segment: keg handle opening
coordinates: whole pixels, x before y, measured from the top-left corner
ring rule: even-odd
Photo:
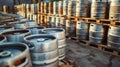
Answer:
[[[29,41],[28,46],[30,50],[34,50],[35,47],[34,46],[32,42],[30,42]]]
[[[7,57],[11,56],[11,52],[9,51],[0,50],[0,58]]]
[[[95,25],[90,25],[93,26]]]
[[[17,67],[15,66],[20,67],[24,67],[28,62],[29,61],[28,58],[24,57],[25,58],[22,58],[14,62],[14,66]]]
[[[43,42],[50,39],[46,38],[41,38],[36,40],[38,41],[36,42]]]

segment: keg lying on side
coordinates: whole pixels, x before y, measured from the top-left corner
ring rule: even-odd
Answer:
[[[88,26],[85,22],[79,21],[77,21],[76,32],[76,36],[77,34],[78,39],[85,40],[87,39],[88,31]]]
[[[26,36],[30,34],[30,31],[28,30],[15,30],[13,31],[8,31],[1,34],[5,36],[6,36],[7,40],[7,42],[24,42],[24,36]]]
[[[31,34],[42,34],[42,30],[46,27],[42,26],[38,26],[40,27],[32,27],[26,28],[31,31]]]
[[[65,30],[64,29],[56,28],[47,28],[42,31],[48,34],[52,35],[56,37],[58,41],[59,55],[59,60],[61,60],[65,58],[65,45],[66,47],[65,38]]]
[[[32,66],[29,53],[29,49],[25,44],[21,43],[15,43],[17,42],[13,43],[7,42],[9,43],[0,43],[0,66],[3,67],[32,67]]]
[[[24,38],[24,39],[30,48],[31,55],[32,61],[33,66],[36,67],[58,67],[58,57],[59,59],[58,54],[58,46],[57,48],[58,44],[57,46],[57,40],[54,36],[46,34],[34,34],[36,35],[31,35]]]
[[[1,35],[0,36],[0,43],[2,43],[6,41],[6,37],[5,37]]]
[[[89,36],[89,40],[90,42],[95,44],[102,43],[103,35],[104,35],[103,32],[103,26],[98,24],[90,24]]]
[[[120,27],[118,26],[110,26],[108,34],[108,47],[109,45],[112,49],[113,48],[117,50],[120,50]]]
[[[15,29],[11,26],[3,26],[5,27],[0,27],[0,33],[1,33],[5,32],[10,31]]]

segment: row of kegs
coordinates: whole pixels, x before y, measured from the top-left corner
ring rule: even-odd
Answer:
[[[43,13],[57,14],[62,15],[67,15],[69,18],[69,16],[72,17],[70,16],[83,17],[88,17],[102,19],[100,18],[104,19],[107,18],[105,19],[118,20],[120,19],[119,15],[120,16],[119,12],[120,13],[119,9],[120,5],[119,7],[120,1],[118,0],[64,0],[62,1],[46,2],[40,2],[40,12]]]
[[[36,22],[32,21],[30,21],[26,19],[28,21],[25,21],[25,18],[24,18],[16,18],[20,20],[18,22],[9,22],[0,25],[0,58],[0,66],[3,67],[58,67],[59,65],[59,61],[64,59],[65,57],[65,48],[66,44],[65,37],[65,30],[61,28],[47,28],[43,26],[38,26]],[[20,19],[22,20],[22,22],[21,23]],[[24,20],[24,23],[23,21]]]
[[[119,33],[120,31],[120,27],[118,26],[106,26],[99,24],[95,24],[91,22],[91,24],[89,24],[83,21],[78,21],[76,22],[75,20],[71,20],[67,19],[67,20],[63,17],[49,16],[48,19],[48,27],[52,27],[55,28],[53,27],[61,28],[65,29],[66,35],[66,36],[73,37],[77,36],[79,39],[84,40],[89,40],[91,43],[96,44],[108,44],[109,47],[110,45],[110,47],[115,49],[120,50],[120,44],[119,46],[120,40],[119,42],[120,37]]]
[[[77,23],[76,30],[76,34],[79,39],[84,40],[90,40],[88,41],[94,44],[108,44],[108,46],[114,49],[119,50],[120,50],[120,27],[118,26],[104,26],[100,24],[93,24],[95,23],[88,24],[82,21],[78,21]]]

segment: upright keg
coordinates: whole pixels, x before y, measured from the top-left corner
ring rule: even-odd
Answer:
[[[58,4],[58,14],[61,15],[63,14],[63,1],[59,1]]]
[[[65,17],[60,17],[60,28],[66,29],[64,28],[66,28],[65,24],[66,26],[66,22]]]
[[[109,13],[110,11],[109,15],[109,19],[114,20],[120,20],[120,0],[111,0],[110,5],[110,9]]]
[[[0,27],[0,33],[1,33],[5,32],[10,31],[15,29],[11,26],[3,26],[5,27]]]
[[[35,4],[30,4],[30,7],[31,13],[35,14],[38,13],[37,10],[37,4],[33,3]]]
[[[7,40],[7,42],[24,42],[24,36],[26,36],[30,34],[30,31],[28,30],[15,30],[11,31],[7,31],[1,34],[5,36],[6,36]]]
[[[75,16],[76,14],[76,1],[74,0],[69,0],[68,3],[68,16],[70,17],[71,16]]]
[[[1,35],[0,36],[0,43],[2,43],[6,41],[6,37]]]
[[[43,13],[44,13],[44,2],[40,2],[40,12]]]
[[[117,50],[120,50],[120,27],[118,26],[111,26],[109,27],[108,38],[108,47],[109,45],[112,49],[113,48]]]
[[[65,45],[66,47],[65,38],[65,33],[64,29],[58,28],[47,28],[42,31],[48,34],[52,35],[56,37],[58,41],[59,55],[59,60],[61,60],[65,58]]]
[[[26,29],[27,27],[25,22],[20,22],[18,23],[14,23],[13,25],[15,30],[16,29]]]
[[[20,22],[24,22],[29,20],[25,18],[20,16],[21,17],[17,17],[14,19],[19,21]]]
[[[55,26],[55,27],[59,28],[60,26],[60,17],[56,17]]]
[[[54,1],[53,4],[53,14],[58,14],[58,1]]]
[[[56,18],[55,16],[51,16],[51,22],[50,23],[52,28],[56,27],[55,26]]]
[[[91,18],[104,19],[105,19],[106,15],[106,10],[107,4],[107,0],[92,0],[91,11]]]
[[[66,20],[66,36],[74,36],[75,30],[76,29],[75,25],[75,21],[73,20]]]
[[[104,33],[103,28],[103,26],[98,24],[90,24],[89,36],[89,40],[90,42],[95,44],[102,43],[103,35],[103,31]]]
[[[68,13],[68,0],[63,0],[63,15],[67,15]]]
[[[24,38],[26,39],[24,39],[30,48],[31,56],[33,67],[58,67],[58,46],[57,48],[58,44],[57,46],[57,40],[54,36],[46,34],[34,34],[36,35],[31,35]]]
[[[77,0],[76,5],[76,17],[87,17],[88,15],[89,8],[89,4],[88,0]]]
[[[27,21],[26,24],[27,27],[32,27],[39,26],[36,24],[38,23],[33,20],[29,20],[31,21]]]
[[[51,14],[53,13],[53,2],[48,2],[49,6],[48,4],[48,13]]]
[[[39,27],[32,27],[26,28],[31,31],[31,34],[42,34],[42,30],[46,27],[42,26],[37,26]]]
[[[77,21],[76,30],[76,34],[78,38],[78,39],[85,40],[87,39],[88,31],[88,24],[83,21]]]
[[[44,13],[48,13],[48,2],[44,2]]]
[[[10,42],[6,43],[0,43],[0,66],[3,67],[32,67],[31,61],[30,59],[29,48],[25,45],[27,44],[19,43],[15,43],[17,42],[11,43],[12,42],[8,43]]]

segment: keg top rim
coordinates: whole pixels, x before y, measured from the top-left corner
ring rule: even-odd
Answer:
[[[42,26],[39,26],[35,27],[29,27],[26,29],[44,29],[46,27]]]
[[[30,35],[25,37],[24,39],[27,43],[28,42],[31,40],[36,39],[36,42],[42,42],[51,41],[56,39],[57,38],[49,34],[33,34],[35,35]]]
[[[3,31],[2,35],[14,35],[19,33],[19,35],[29,33],[30,31],[26,29],[21,29],[19,30],[15,30],[4,32]]]
[[[11,26],[4,26],[0,27],[0,29],[8,29],[13,27]]]
[[[42,32],[49,33],[55,33],[64,32],[65,30],[61,28],[47,28],[42,30],[44,31]]]
[[[0,55],[1,53],[0,58],[1,61],[0,62],[6,60],[10,59],[8,58],[14,58],[17,57],[22,54],[22,53],[27,51],[28,50],[29,50],[27,45],[23,43],[15,42],[9,42],[5,43],[0,43]],[[17,50],[20,52],[18,56],[18,54],[12,54],[14,53],[13,51],[14,49],[16,53],[17,53],[16,49]],[[4,55],[2,54],[5,53]],[[14,59],[11,59],[12,60]]]

